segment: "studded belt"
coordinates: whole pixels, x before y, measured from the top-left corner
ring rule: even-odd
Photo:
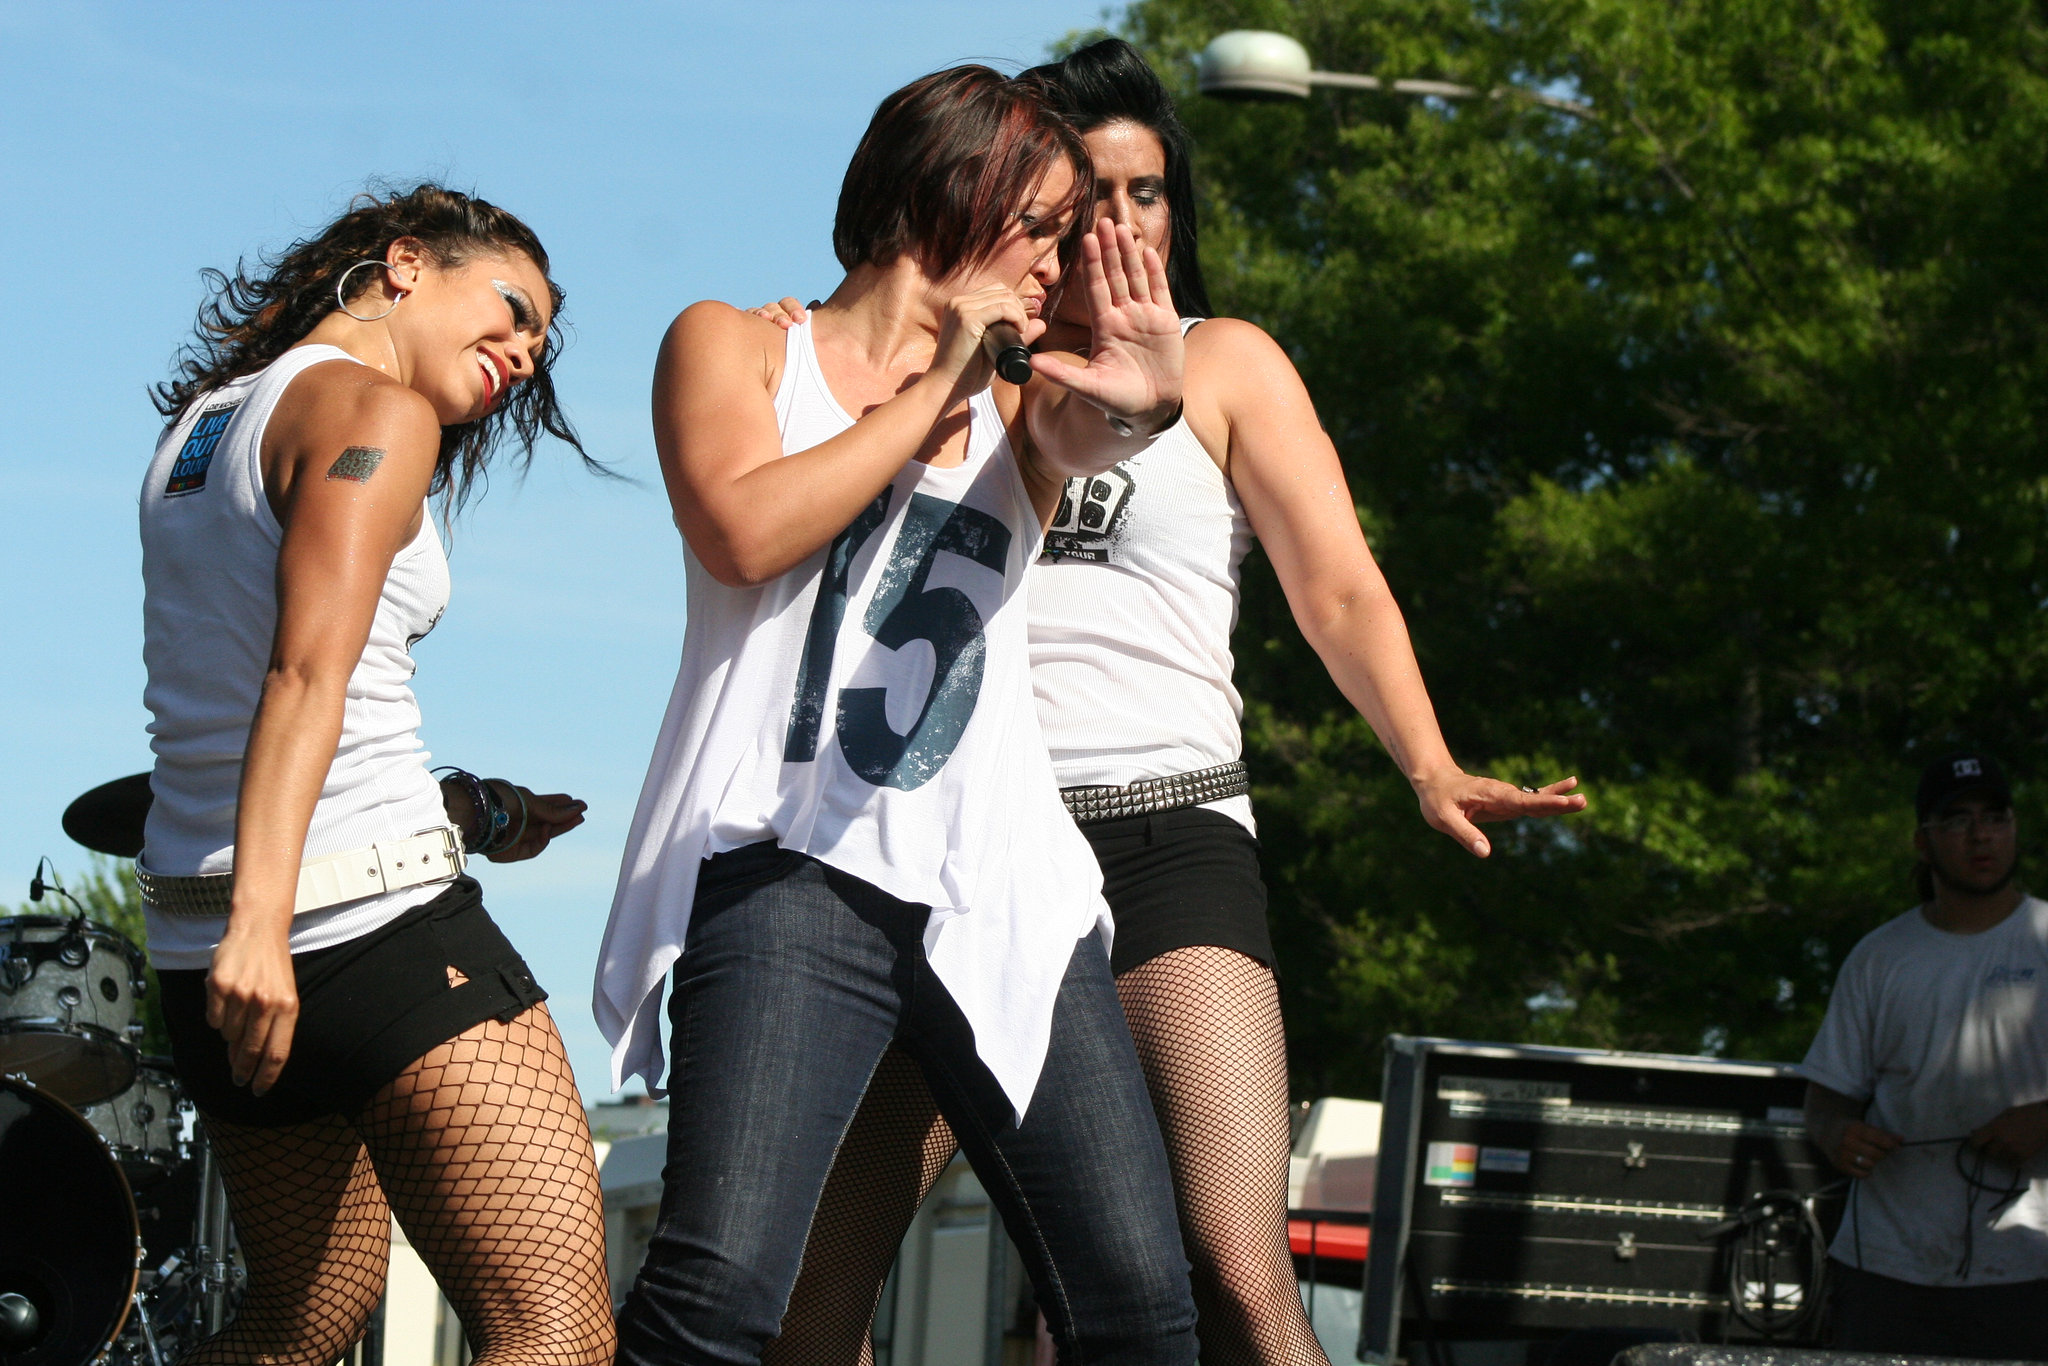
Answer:
[[[1240,760],[1186,773],[1142,780],[1123,786],[1081,786],[1062,789],[1062,797],[1075,822],[1085,824],[1196,806],[1249,793],[1247,766]]]
[[[462,872],[465,860],[461,835],[454,825],[434,827],[403,839],[380,842],[355,850],[306,861],[300,868],[294,914],[299,914],[414,886],[454,880]],[[172,915],[224,916],[231,910],[233,872],[190,876],[159,876],[137,866],[136,875],[141,896],[150,909]]]

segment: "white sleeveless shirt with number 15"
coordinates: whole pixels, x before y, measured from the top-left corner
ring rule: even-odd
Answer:
[[[637,1073],[659,1095],[663,980],[684,949],[700,860],[766,839],[810,855],[899,899],[932,907],[924,944],[933,967],[973,1028],[978,1053],[1022,1116],[1043,1066],[1056,994],[1079,936],[1110,926],[1096,859],[1063,807],[1037,719],[1029,672],[1024,576],[1039,552],[1040,527],[990,393],[972,398],[967,457],[956,467],[909,463],[840,535],[801,566],[759,587],[721,585],[686,547],[687,620],[683,659],[632,826],[597,972],[594,1013],[614,1048],[612,1086]],[[776,406],[785,454],[811,448],[854,425],[823,379],[808,322],[789,330]]]

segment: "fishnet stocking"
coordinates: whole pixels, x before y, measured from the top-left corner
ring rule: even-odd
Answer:
[[[384,1288],[389,1252],[390,1213],[361,1140],[340,1117],[282,1128],[250,1128],[207,1117],[204,1131],[223,1175],[249,1277],[235,1318],[224,1331],[201,1343],[184,1357],[181,1366],[269,1363],[278,1366],[329,1366],[358,1339]]]
[[[1285,1045],[1276,982],[1267,967],[1231,949],[1193,946],[1163,954],[1118,977],[1117,986],[1162,1130],[1174,1178],[1186,1253],[1191,1262],[1203,1366],[1329,1366],[1304,1311],[1285,1230],[1289,1133]],[[813,1222],[803,1264],[779,1337],[764,1354],[764,1366],[873,1366],[869,1325],[891,1262],[921,1199],[949,1161],[956,1146],[913,1061],[893,1048],[883,1062],[844,1141]]]
[[[208,1121],[207,1130],[221,1159],[250,1280],[234,1324],[187,1355],[181,1366],[258,1362],[280,1366],[327,1366],[358,1339],[384,1285],[392,1214],[456,1310],[477,1360],[487,1366],[608,1366],[615,1346],[598,1181],[586,1120],[558,1034],[544,1005],[509,1022],[487,1021],[427,1053],[375,1096],[352,1123],[336,1118],[283,1129],[259,1129]]]
[[[946,1168],[957,1147],[952,1131],[938,1111],[916,1062],[901,1048],[887,1050],[844,1138],[811,1225],[804,1261],[778,1336],[763,1350],[762,1366],[874,1366],[870,1327],[891,1264],[924,1196]]]
[[[1285,1043],[1276,982],[1269,968],[1234,950],[1200,945],[1167,952],[1117,977],[1118,991],[1145,1073],[1172,1167],[1186,1251],[1190,1261],[1203,1366],[1329,1366],[1305,1314],[1284,1227],[1290,1140]]]

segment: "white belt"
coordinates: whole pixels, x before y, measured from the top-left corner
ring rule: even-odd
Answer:
[[[294,910],[295,915],[419,885],[450,881],[462,873],[465,862],[461,833],[452,824],[432,828],[403,839],[378,842],[360,849],[309,860],[300,866]],[[166,914],[220,916],[230,913],[234,873],[160,877],[138,866],[135,873],[142,897],[151,909]]]

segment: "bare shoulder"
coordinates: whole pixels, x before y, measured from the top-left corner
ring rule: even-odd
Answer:
[[[409,387],[371,367],[348,359],[316,363],[296,378],[279,402],[272,429],[324,446],[337,441],[419,449],[438,452],[441,427],[431,402]]]
[[[684,309],[670,325],[664,343],[664,350],[691,358],[704,354],[747,354],[754,351],[779,353],[786,343],[785,330],[755,315],[718,300],[702,300]]]
[[[1200,398],[1204,407],[1230,425],[1249,419],[1270,418],[1283,414],[1305,415],[1313,421],[1313,405],[1304,383],[1285,349],[1258,325],[1236,318],[1213,318],[1188,333],[1188,389]]]
[[[1278,368],[1292,374],[1293,366],[1286,353],[1274,339],[1257,325],[1241,319],[1217,317],[1205,321],[1187,333],[1187,362],[1191,371],[1199,371],[1204,380],[1213,381],[1230,377],[1250,367],[1266,375]]]
[[[700,368],[709,363],[722,367],[759,365],[764,382],[772,384],[779,380],[782,357],[788,341],[784,328],[719,300],[703,300],[686,307],[671,323],[660,349],[662,366]]]
[[[1287,425],[1316,425],[1313,407],[1303,383],[1284,349],[1264,330],[1239,318],[1212,318],[1187,333],[1187,415],[1191,429],[1228,478],[1236,481],[1242,457],[1260,458],[1274,442],[1248,440],[1255,431],[1271,431],[1276,420]]]

